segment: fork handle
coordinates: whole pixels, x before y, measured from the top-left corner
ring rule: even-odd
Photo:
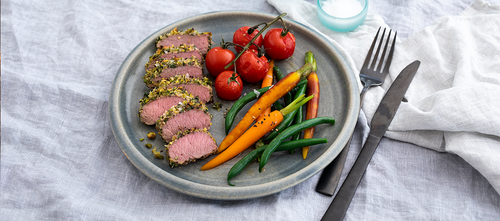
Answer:
[[[338,156],[326,167],[324,169],[318,181],[316,188],[317,192],[328,196],[332,196],[337,188],[345,163],[348,153],[350,145],[352,138],[352,134],[347,143]],[[365,93],[370,86],[369,82],[366,82],[360,94],[360,107],[363,102]]]

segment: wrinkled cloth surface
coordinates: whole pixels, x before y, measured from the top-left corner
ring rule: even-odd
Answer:
[[[439,151],[457,154],[481,172],[492,184],[496,190],[500,192],[500,153],[500,115],[497,114],[500,109],[500,97],[494,95],[500,94],[500,5],[492,5],[484,1],[477,1],[458,15],[441,17],[431,25],[397,42],[393,60],[387,78],[381,87],[374,87],[366,94],[362,109],[370,121],[386,91],[402,69],[414,60],[421,60],[421,66],[405,96],[408,101],[402,103],[385,136],[398,140],[409,142]],[[352,56],[356,74],[360,70],[373,37],[380,26],[386,26],[384,21],[371,17],[360,27],[348,34],[331,31],[324,27],[313,12],[317,9],[315,5],[302,1],[290,4],[289,1],[269,0],[281,12],[291,11],[289,16],[298,21],[321,32],[331,40],[340,44],[347,54]]]
[[[386,136],[382,140],[347,211],[346,220],[500,220],[500,203],[498,173],[498,121],[491,113],[498,110],[498,96],[487,94],[490,90],[498,92],[499,78],[499,50],[498,7],[482,0],[438,1],[370,1],[369,14],[362,26],[352,32],[342,33],[331,32],[319,23],[315,10],[315,1],[222,1],[132,1],[122,0],[100,1],[1,1],[1,133],[0,220],[320,220],[333,198],[314,192],[320,174],[282,192],[260,198],[236,201],[221,201],[200,199],[170,190],[149,178],[132,165],[120,149],[111,131],[108,116],[108,100],[111,84],[122,62],[133,48],[152,33],[176,21],[207,12],[226,10],[248,10],[276,14],[287,11],[287,17],[315,29],[336,41],[349,58],[354,70],[358,70],[378,26],[387,26],[398,31],[398,43],[390,73],[383,86],[369,89],[355,130],[345,169],[341,178],[342,182],[360,150],[369,130],[369,121],[384,92],[405,64],[415,59],[422,60],[422,65],[407,94],[408,103],[402,105]],[[467,111],[473,107],[483,115],[472,115]],[[474,98],[472,107],[464,108]],[[408,127],[408,119],[416,125]]]

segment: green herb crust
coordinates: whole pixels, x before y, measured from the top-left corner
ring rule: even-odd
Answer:
[[[153,55],[149,57],[149,61],[147,62],[145,66],[146,68],[153,62],[162,55],[164,54],[175,53],[180,53],[194,51],[199,49],[194,45],[180,44],[182,45],[176,46],[172,46],[159,48]]]
[[[207,102],[211,102],[213,99],[213,95],[212,82],[209,78],[205,77],[201,78],[191,78],[185,75],[177,75],[172,77],[163,79],[158,83],[156,87],[159,88],[161,87],[167,89],[165,88],[172,87],[183,87],[180,85],[191,84],[196,84],[204,87],[207,88],[210,94],[210,100]]]
[[[167,79],[163,79],[159,82],[158,87],[163,87],[165,88],[170,85],[185,84],[195,83],[206,87],[210,87],[211,89],[212,81],[206,77],[200,78],[192,78],[188,77],[185,75],[177,75]]]
[[[163,127],[167,122],[169,120],[175,116],[181,113],[186,112],[190,110],[197,109],[202,110],[205,114],[209,114],[210,118],[214,117],[209,113],[208,107],[198,99],[196,97],[195,99],[185,100],[183,102],[176,105],[165,112],[159,119],[156,123],[156,130],[157,128],[159,134],[163,134],[162,129]]]
[[[184,88],[179,88],[176,87],[172,88],[156,88],[152,90],[148,93],[146,93],[140,101],[140,106],[139,113],[140,113],[145,105],[161,97],[174,96],[181,97],[185,99],[185,100],[189,100],[194,99],[194,97],[191,93],[187,92]]]
[[[196,36],[203,35],[207,35],[209,39],[209,43],[211,43],[212,33],[210,32],[199,32],[193,28],[190,28],[184,31],[179,31],[176,26],[174,29],[173,29],[168,33],[158,36],[156,40],[156,44],[157,44],[162,40],[175,35],[189,35]]]
[[[202,70],[202,67],[198,59],[193,57],[194,58],[180,58],[164,59],[156,62],[155,67],[155,68],[150,70],[146,72],[145,76],[143,78],[144,83],[148,85],[154,84],[153,81],[155,78],[160,77],[163,70],[167,68],[175,68],[183,66],[194,66],[198,67]]]

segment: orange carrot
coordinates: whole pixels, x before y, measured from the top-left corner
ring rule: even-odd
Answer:
[[[304,98],[304,95],[302,95],[286,107],[280,110],[276,110],[265,116],[262,120],[257,122],[243,134],[234,142],[223,152],[201,167],[201,170],[208,170],[220,165],[236,156],[242,152],[256,142],[266,134],[272,130],[283,121],[283,117],[304,104],[308,101],[314,97],[314,95]]]
[[[272,86],[273,82],[273,76],[274,60],[271,60],[269,63],[269,69],[266,75],[262,81],[261,89],[262,88]],[[271,107],[268,107],[268,108],[264,110],[264,112],[260,114],[258,120],[257,118],[257,122],[261,121],[265,115],[271,113]]]
[[[240,137],[263,111],[269,107],[277,100],[282,97],[296,86],[302,78],[305,78],[312,71],[313,65],[309,63],[307,63],[298,70],[287,75],[279,81],[265,93],[254,104],[247,112],[242,119],[224,139],[219,146],[218,153],[222,152]]]
[[[308,81],[307,86],[307,95],[311,95],[313,94],[315,95],[313,99],[307,104],[306,119],[306,120],[310,119],[315,118],[317,117],[319,102],[320,94],[320,90],[318,78],[316,72],[311,72],[307,78]],[[314,127],[309,128],[304,130],[304,134],[303,139],[313,138],[315,127]],[[306,159],[308,153],[309,147],[308,145],[307,147],[303,147],[302,150],[303,159]]]

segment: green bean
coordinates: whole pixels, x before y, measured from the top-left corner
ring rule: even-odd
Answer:
[[[271,155],[284,140],[294,134],[307,128],[315,126],[323,123],[327,123],[334,124],[336,120],[332,117],[318,117],[312,119],[306,120],[299,124],[296,124],[288,128],[283,131],[275,138],[270,142],[268,146],[262,154],[259,166],[259,172],[261,172],[263,168],[268,161]]]
[[[297,114],[300,107],[299,108],[299,109],[294,110],[292,113],[285,115],[283,120],[272,132],[271,131],[265,139],[264,137],[264,141],[269,141],[273,139],[279,134],[286,128],[290,126],[292,123],[296,114]],[[296,94],[295,95],[294,99],[297,99],[300,95],[305,94],[306,88],[307,88],[307,84],[305,84],[300,86]]]
[[[281,71],[278,66],[274,66],[273,68],[273,72],[276,76],[277,81],[281,80],[284,76],[282,72]],[[292,99],[291,93],[289,91],[284,97],[285,102],[285,106],[286,106],[291,103]]]
[[[233,166],[228,173],[227,181],[229,185],[234,186],[234,185],[230,183],[230,179],[231,179],[242,171],[245,167],[259,156],[266,149],[268,145],[264,145],[250,152],[234,165]],[[327,143],[327,138],[313,138],[309,139],[299,139],[301,140],[283,142],[275,151],[281,151],[299,148],[307,146],[319,144],[323,143]]]
[[[294,117],[293,125],[294,124],[298,124],[302,122],[303,114],[303,110],[302,106],[296,110],[297,112]],[[297,132],[298,133],[293,134],[291,139],[292,141],[300,139],[301,131]],[[288,153],[293,154],[295,150],[295,149],[292,149],[288,151],[290,152]]]
[[[303,120],[303,106],[300,106],[297,110],[296,108],[297,113],[295,114],[293,124],[298,124],[302,122]],[[305,85],[302,87],[297,91],[295,96],[297,96],[298,93],[299,95],[299,96],[303,94],[305,95],[307,85]],[[301,131],[299,131],[293,135],[291,140],[296,140],[300,139]],[[292,154],[294,153],[294,149],[288,151]]]
[[[226,135],[227,135],[234,121],[236,115],[245,105],[258,97],[257,93],[254,92],[256,91],[252,91],[247,94],[241,98],[236,101],[231,107],[229,111],[226,113],[225,122],[225,129]],[[261,94],[265,93],[270,87],[262,87],[264,88],[257,89],[258,93]]]
[[[274,103],[275,110],[279,110],[283,109],[283,107],[281,103],[280,104],[279,100],[276,100]]]
[[[281,80],[284,76],[279,67],[275,65],[273,68],[273,72],[277,81]]]

